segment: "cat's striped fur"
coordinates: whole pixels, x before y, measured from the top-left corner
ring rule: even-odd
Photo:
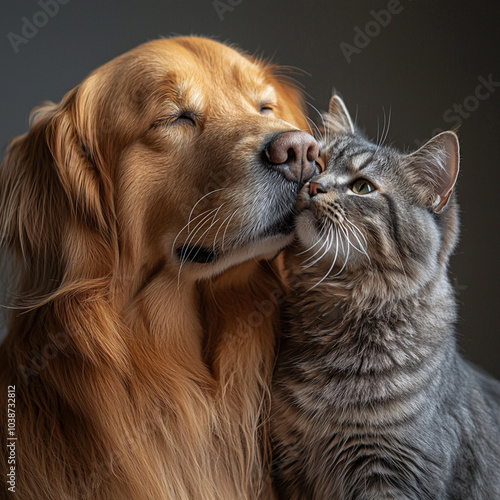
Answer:
[[[457,238],[458,212],[452,191],[458,171],[458,142],[454,133],[442,133],[410,156],[369,142],[356,132],[341,100],[334,96],[327,119],[329,138],[322,146],[327,169],[307,185],[299,197],[296,245],[286,251],[286,266],[289,271],[290,293],[284,308],[283,333],[273,387],[274,475],[280,499],[357,500],[412,499],[419,500],[500,500],[500,383],[479,372],[459,356],[454,333],[456,310],[454,294],[447,276],[448,259]],[[354,180],[361,178],[371,182],[376,190],[365,196],[352,192]]]

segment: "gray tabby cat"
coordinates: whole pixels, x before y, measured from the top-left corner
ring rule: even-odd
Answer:
[[[500,383],[477,370],[459,356],[455,338],[456,302],[447,275],[448,260],[457,239],[458,215],[453,191],[459,168],[459,144],[454,132],[440,133],[412,155],[371,143],[356,132],[343,102],[334,95],[326,120],[328,137],[322,147],[327,169],[308,183],[299,196],[296,245],[286,251],[286,267],[289,271],[290,293],[284,309],[284,327],[273,387],[273,410],[274,474],[279,497],[285,500],[310,499],[351,499],[362,500],[411,499],[500,500]]]

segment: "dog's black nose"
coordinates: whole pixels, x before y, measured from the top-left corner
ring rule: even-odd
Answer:
[[[303,184],[317,173],[315,161],[318,157],[319,151],[319,147],[315,139],[309,133],[302,131],[294,130],[280,133],[273,137],[264,150],[267,158],[274,169],[283,174],[286,179],[301,185]]]

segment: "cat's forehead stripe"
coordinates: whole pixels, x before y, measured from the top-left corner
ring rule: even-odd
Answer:
[[[372,151],[368,151],[360,154],[352,158],[352,162],[351,164],[354,169],[358,171],[360,171],[367,167],[372,161],[374,154]]]
[[[336,145],[336,147],[330,149],[329,152],[330,157],[331,161],[336,162],[340,160],[344,155],[350,146],[347,144],[342,144],[340,145]]]
[[[328,164],[328,168],[336,172],[336,176],[341,176],[346,179],[350,177],[355,176],[361,171],[372,164],[374,157],[375,149],[371,148],[367,148],[362,145],[358,148],[354,148],[348,141],[338,143],[328,151],[329,159]]]

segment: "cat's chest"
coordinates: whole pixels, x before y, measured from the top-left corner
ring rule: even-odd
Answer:
[[[365,429],[345,428],[329,437],[316,447],[315,452],[330,464],[329,475],[320,479],[330,482],[329,489],[331,493],[335,492],[339,494],[339,498],[368,498],[368,494],[372,498],[398,498],[402,499],[441,498],[440,492],[434,491],[435,497],[426,495],[422,496],[416,495],[416,491],[430,491],[427,476],[436,474],[429,465],[424,465],[424,458],[411,447],[408,442],[404,442],[396,436],[380,433],[371,433]],[[424,476],[421,469],[425,469]]]
[[[282,341],[280,352],[281,360],[299,365],[302,370],[320,373],[334,377],[350,378],[356,375],[370,375],[375,382],[377,375],[388,375],[403,366],[418,364],[427,351],[419,340],[417,330],[410,320],[390,317],[373,319],[362,314],[350,316],[340,308],[329,307],[319,308],[314,315],[309,313],[308,308],[302,307],[300,315],[296,313],[298,306],[292,305],[288,307],[289,315],[284,326],[288,333]]]
[[[301,324],[290,321],[287,327],[292,334],[283,339],[278,358],[277,377],[288,392],[291,403],[302,408],[307,408],[331,421],[333,426],[361,422],[377,425],[402,421],[414,415],[422,404],[426,392],[438,382],[431,376],[440,360],[442,353],[433,346],[421,341],[411,321],[403,321],[389,316],[376,320],[361,317],[350,319],[337,310],[317,317],[315,321]]]

